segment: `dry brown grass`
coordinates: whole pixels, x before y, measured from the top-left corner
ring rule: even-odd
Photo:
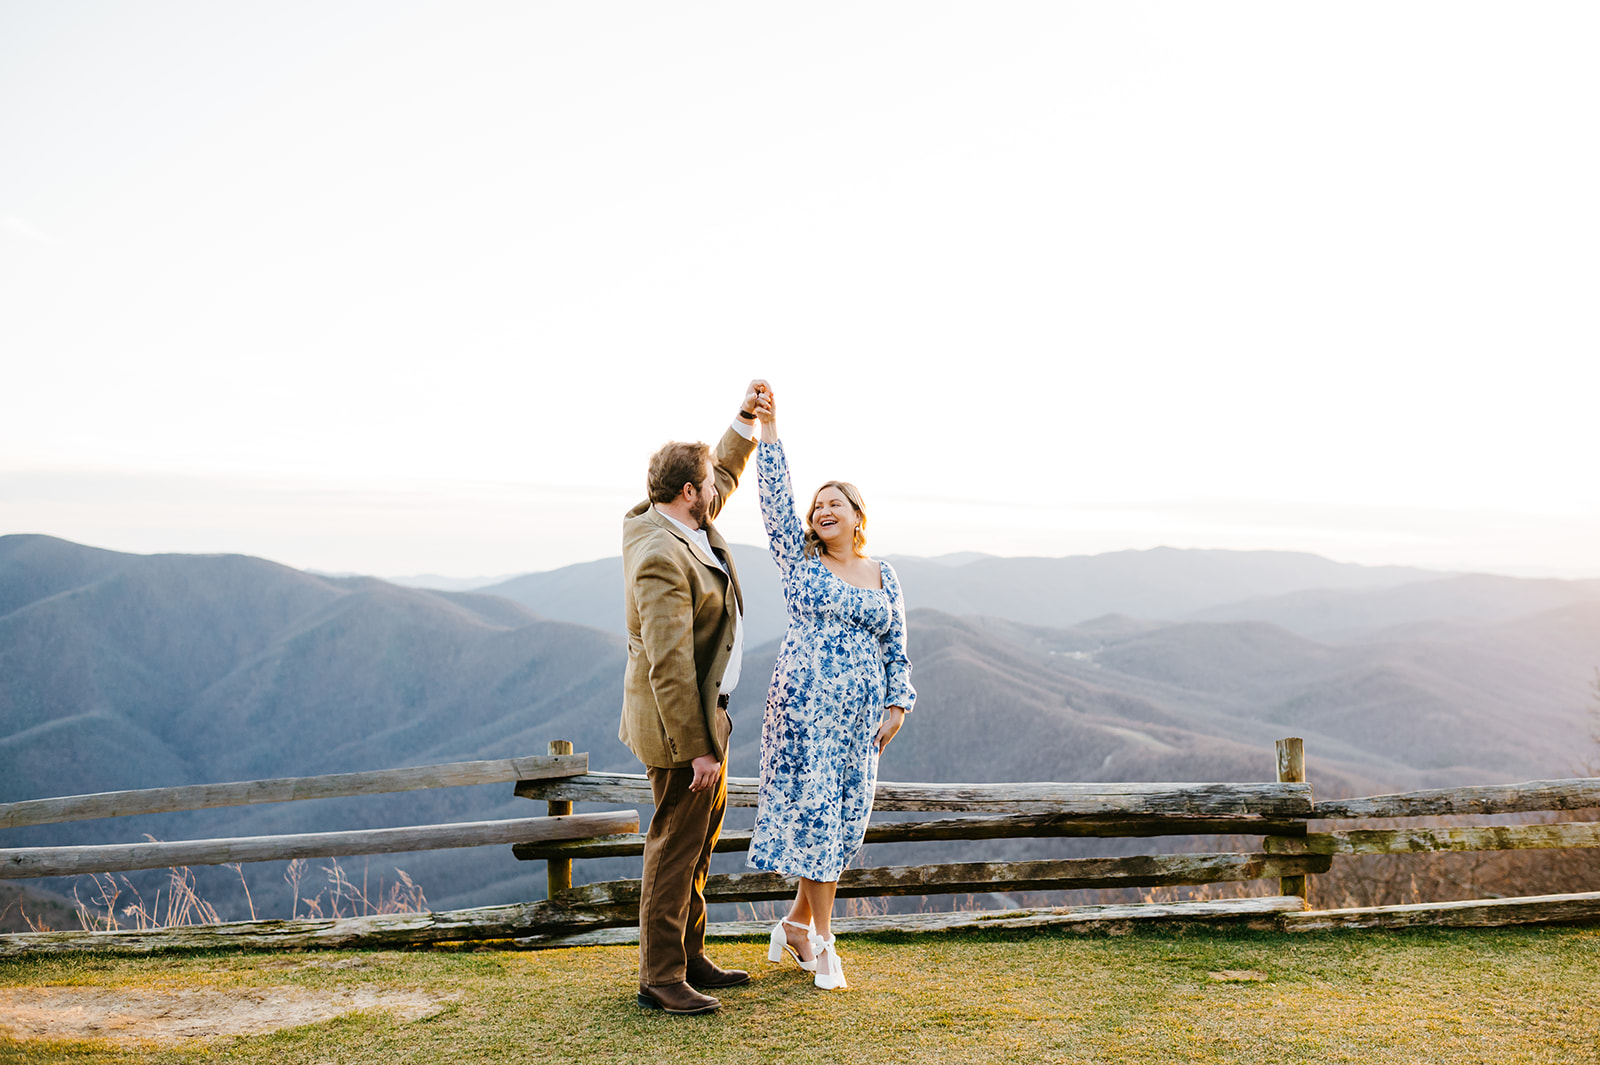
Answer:
[[[197,892],[195,878],[189,866],[169,868],[167,880],[148,903],[127,876],[109,873],[89,875],[90,888],[74,887],[75,916],[82,930],[100,931],[126,929],[141,930],[222,923],[215,907]],[[335,858],[321,868],[327,882],[312,896],[299,894],[307,876],[307,861],[298,859],[289,863],[284,876],[293,890],[294,906],[291,917],[298,917],[301,903],[307,907],[307,916],[340,918],[376,914],[425,912],[428,908],[425,893],[403,870],[396,870],[399,879],[391,884],[381,877],[375,886],[369,882],[365,865],[359,886]],[[236,873],[243,888],[251,920],[258,919],[242,864],[235,863],[224,866]],[[52,931],[48,923],[28,918],[24,911],[24,921],[32,932]]]
[[[64,987],[138,990],[216,989],[237,1000],[246,989],[299,988],[353,1000],[356,992],[455,995],[441,1013],[410,1023],[388,1012],[360,1012],[272,1034],[122,1049],[96,1042],[0,1042],[0,1062],[77,1061],[349,1063],[637,1062],[921,1062],[1226,1063],[1336,1062],[1364,1065],[1590,1063],[1599,1061],[1600,928],[1305,935],[1148,931],[1121,936],[1080,936],[1059,931],[856,938],[842,944],[851,990],[820,993],[792,965],[768,966],[762,941],[717,943],[716,959],[754,971],[752,984],[722,993],[726,1008],[715,1017],[671,1018],[635,1006],[636,949],[601,947],[529,952],[393,952],[0,961],[0,988]]]

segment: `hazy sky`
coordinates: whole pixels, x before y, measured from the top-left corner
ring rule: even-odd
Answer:
[[[1313,550],[1341,560],[1600,576],[1600,62],[1600,7],[1591,3],[572,3],[0,3],[0,532],[44,532],[120,550],[241,551],[320,569],[465,575],[521,572],[614,554],[648,454],[666,438],[715,438],[753,375],[773,381],[800,491],[840,475],[866,492],[878,552],[1067,554],[1159,545]],[[738,495],[721,525],[733,540],[762,543],[753,490]]]

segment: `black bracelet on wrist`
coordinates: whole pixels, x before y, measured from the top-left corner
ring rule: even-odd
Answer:
[[[743,420],[754,422],[757,418],[756,413],[748,412],[742,408],[737,412],[737,416]]]

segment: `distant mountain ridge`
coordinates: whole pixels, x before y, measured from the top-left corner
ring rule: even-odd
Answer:
[[[1008,558],[971,554],[938,558],[892,557],[910,608],[929,608],[952,614],[993,616],[1028,624],[1069,627],[1112,613],[1153,620],[1265,620],[1313,639],[1347,641],[1379,636],[1393,627],[1425,622],[1495,623],[1570,605],[1600,601],[1600,580],[1566,580],[1444,573],[1402,566],[1365,567],[1298,552],[1154,549],[1057,558]],[[519,577],[477,590],[515,600],[544,617],[621,633],[621,559],[614,557]],[[746,598],[746,617],[752,645],[781,635],[786,626],[776,569],[764,549],[732,544]]]
[[[948,613],[989,615],[1029,624],[1070,626],[1113,612],[1148,618],[1185,618],[1207,609],[1223,610],[1243,602],[1314,591],[1361,592],[1390,589],[1449,576],[1410,567],[1363,567],[1296,552],[1154,549],[1057,558],[1008,558],[971,554],[928,559],[900,556],[889,559],[896,568],[910,608],[928,607]],[[622,632],[621,559],[614,557],[515,578],[477,590],[517,601],[542,616]],[[746,614],[751,644],[780,636],[786,626],[776,568],[765,549],[736,543],[732,548],[747,603]]]
[[[1145,618],[1182,619],[1209,607],[1312,589],[1364,590],[1388,588],[1438,577],[1436,573],[1411,567],[1369,567],[1336,562],[1308,553],[1277,551],[1233,551],[1160,547],[1056,558],[980,558],[957,567],[910,558],[895,562],[907,591],[908,605],[933,608],[954,614],[983,614],[1029,624],[1067,626],[1115,613]]]
[[[543,752],[549,738],[570,738],[592,754],[595,768],[632,769],[631,757],[615,738],[625,643],[613,634],[541,619],[502,597],[403,589],[372,578],[327,579],[247,556],[128,555],[92,549],[39,535],[0,538],[0,799],[368,769]],[[405,824],[534,815],[535,805],[512,797],[508,785],[46,826],[6,833],[12,845],[129,840],[146,831],[168,838]],[[409,856],[400,863],[447,900],[529,895],[538,878],[532,866],[490,850]]]
[[[1264,620],[1303,635],[1319,639],[1344,640],[1402,635],[1408,626],[1440,621],[1496,623],[1575,605],[1600,602],[1600,580],[1567,580],[1516,578],[1482,574],[1465,574],[1371,589],[1311,589],[1205,608],[1190,616],[1200,620]]]
[[[1305,737],[1313,782],[1323,796],[1570,775],[1584,740],[1584,686],[1600,656],[1600,603],[1587,603],[1491,626],[1438,625],[1427,637],[1349,645],[1324,645],[1263,622],[1154,622],[1113,615],[1065,629],[919,609],[911,612],[913,676],[923,694],[897,745],[896,758],[927,780],[1265,780],[1275,739],[1288,735]],[[758,719],[766,690],[740,687],[733,700],[736,720]],[[775,648],[771,645],[747,656],[745,669],[754,676],[769,677]],[[758,736],[736,740],[735,758],[757,759]]]
[[[1140,560],[1200,573],[1163,600],[1179,606],[1235,590],[1273,590],[1320,572],[1350,577],[1343,589],[1291,591],[1257,600],[1263,613],[1325,602],[1370,625],[1361,638],[1330,644],[1252,618],[1163,620],[1120,613],[1051,625],[913,606],[909,627],[919,706],[883,764],[886,780],[1270,780],[1272,740],[1288,734],[1307,738],[1312,780],[1321,795],[1568,774],[1583,750],[1587,685],[1600,656],[1600,602],[1587,582],[1537,582],[1397,573],[1373,576],[1299,561],[1128,553],[1106,569],[1023,564],[948,589],[902,558],[899,571],[914,605],[916,581],[980,607],[1006,603],[1018,586],[1090,587],[1084,573],[1129,574]],[[127,555],[42,536],[0,536],[0,801],[91,791],[354,770],[543,752],[548,739],[571,739],[599,771],[639,769],[615,736],[626,641],[605,627],[551,619],[501,595],[404,589],[373,578],[322,578],[248,556]],[[148,831],[165,839],[527,816],[543,810],[495,786],[13,829],[9,845],[128,841]],[[543,868],[489,848],[406,856],[397,863],[428,885],[435,905],[471,905],[538,897]],[[734,696],[733,774],[755,775],[765,690],[777,646],[775,636],[748,640],[744,677]],[[598,587],[621,582],[608,559],[539,576],[532,586],[547,607],[602,599]],[[777,597],[776,577],[763,589],[765,554],[736,547],[755,627]],[[1160,605],[1156,580],[1131,572],[1128,602]],[[1492,618],[1418,617],[1431,603]],[[953,573],[1012,560],[979,559],[962,565],[927,564]],[[1105,579],[1091,605],[1113,603],[1117,580]],[[1032,591],[1011,601],[1039,610],[1049,599]],[[634,875],[596,863],[592,875]],[[1238,603],[1205,608],[1217,612],[1252,610]]]

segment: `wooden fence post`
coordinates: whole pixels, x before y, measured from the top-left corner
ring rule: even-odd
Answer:
[[[554,900],[558,892],[568,891],[572,885],[572,858],[552,858],[547,861],[547,897]],[[550,816],[569,815],[573,812],[573,803],[569,801],[550,800],[547,804],[548,808],[547,812]],[[548,755],[569,755],[573,753],[572,741],[554,740],[548,743]]]
[[[1280,783],[1302,783],[1306,780],[1303,738],[1284,738],[1276,741],[1277,769],[1277,778]],[[1307,877],[1303,875],[1280,877],[1280,895],[1297,896],[1305,900],[1309,909]]]

